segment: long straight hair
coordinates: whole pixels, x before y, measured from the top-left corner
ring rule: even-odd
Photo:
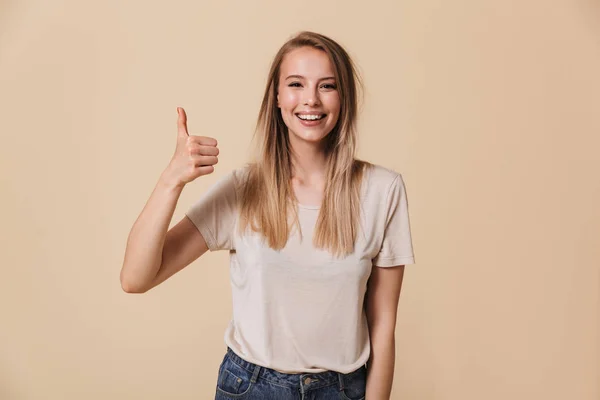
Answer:
[[[256,148],[254,161],[248,164],[248,172],[242,191],[239,228],[242,233],[250,226],[252,230],[261,234],[271,248],[278,250],[284,248],[293,227],[297,227],[301,235],[297,209],[298,203],[292,187],[292,150],[289,139],[289,133],[277,104],[277,97],[281,64],[286,54],[295,49],[307,46],[325,52],[332,63],[341,103],[339,118],[331,132],[323,139],[326,158],[326,186],[313,237],[313,246],[327,250],[336,256],[345,256],[353,252],[360,221],[360,188],[365,169],[370,163],[355,159],[357,140],[356,128],[358,109],[358,90],[362,88],[362,81],[351,58],[342,46],[326,36],[313,32],[303,31],[288,40],[279,50],[272,62],[254,134]]]

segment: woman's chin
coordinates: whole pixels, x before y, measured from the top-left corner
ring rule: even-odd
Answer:
[[[322,132],[312,132],[308,131],[310,132],[299,132],[299,134],[293,133],[294,136],[299,140],[316,144],[320,143],[327,135]]]

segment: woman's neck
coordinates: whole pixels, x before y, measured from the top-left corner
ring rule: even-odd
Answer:
[[[325,179],[327,162],[326,157],[323,151],[311,143],[298,143],[293,147],[292,156],[292,177],[300,182],[307,183],[313,182],[318,183],[323,182]]]

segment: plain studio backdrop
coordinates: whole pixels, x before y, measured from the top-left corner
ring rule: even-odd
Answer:
[[[156,3],[143,1],[3,1],[0,5],[1,258],[0,299],[0,398],[4,400],[212,399],[218,370],[225,351],[223,333],[232,313],[227,252],[209,253],[147,294],[124,294],[118,281],[128,234],[175,149],[177,106],[186,108],[190,134],[216,137],[221,151],[215,172],[188,185],[180,198],[172,226],[217,178],[246,161],[270,62],[278,48],[297,31],[312,30],[332,37],[346,47],[361,69],[367,87],[360,120],[359,157],[401,172],[406,182],[417,265],[407,265],[398,313],[396,360],[393,399],[446,400],[595,400],[599,398],[600,188],[600,3],[591,0],[325,1],[181,1]]]

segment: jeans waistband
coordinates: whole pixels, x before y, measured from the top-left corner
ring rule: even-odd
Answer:
[[[325,387],[338,383],[340,390],[344,390],[344,384],[352,375],[360,372],[363,368],[366,369],[365,364],[355,371],[346,374],[333,371],[327,371],[315,373],[304,373],[286,374],[267,367],[259,366],[243,359],[239,356],[229,347],[227,347],[227,355],[230,360],[239,366],[256,375],[259,380],[264,379],[278,385],[287,387],[298,388],[310,378],[309,382],[312,388]]]

